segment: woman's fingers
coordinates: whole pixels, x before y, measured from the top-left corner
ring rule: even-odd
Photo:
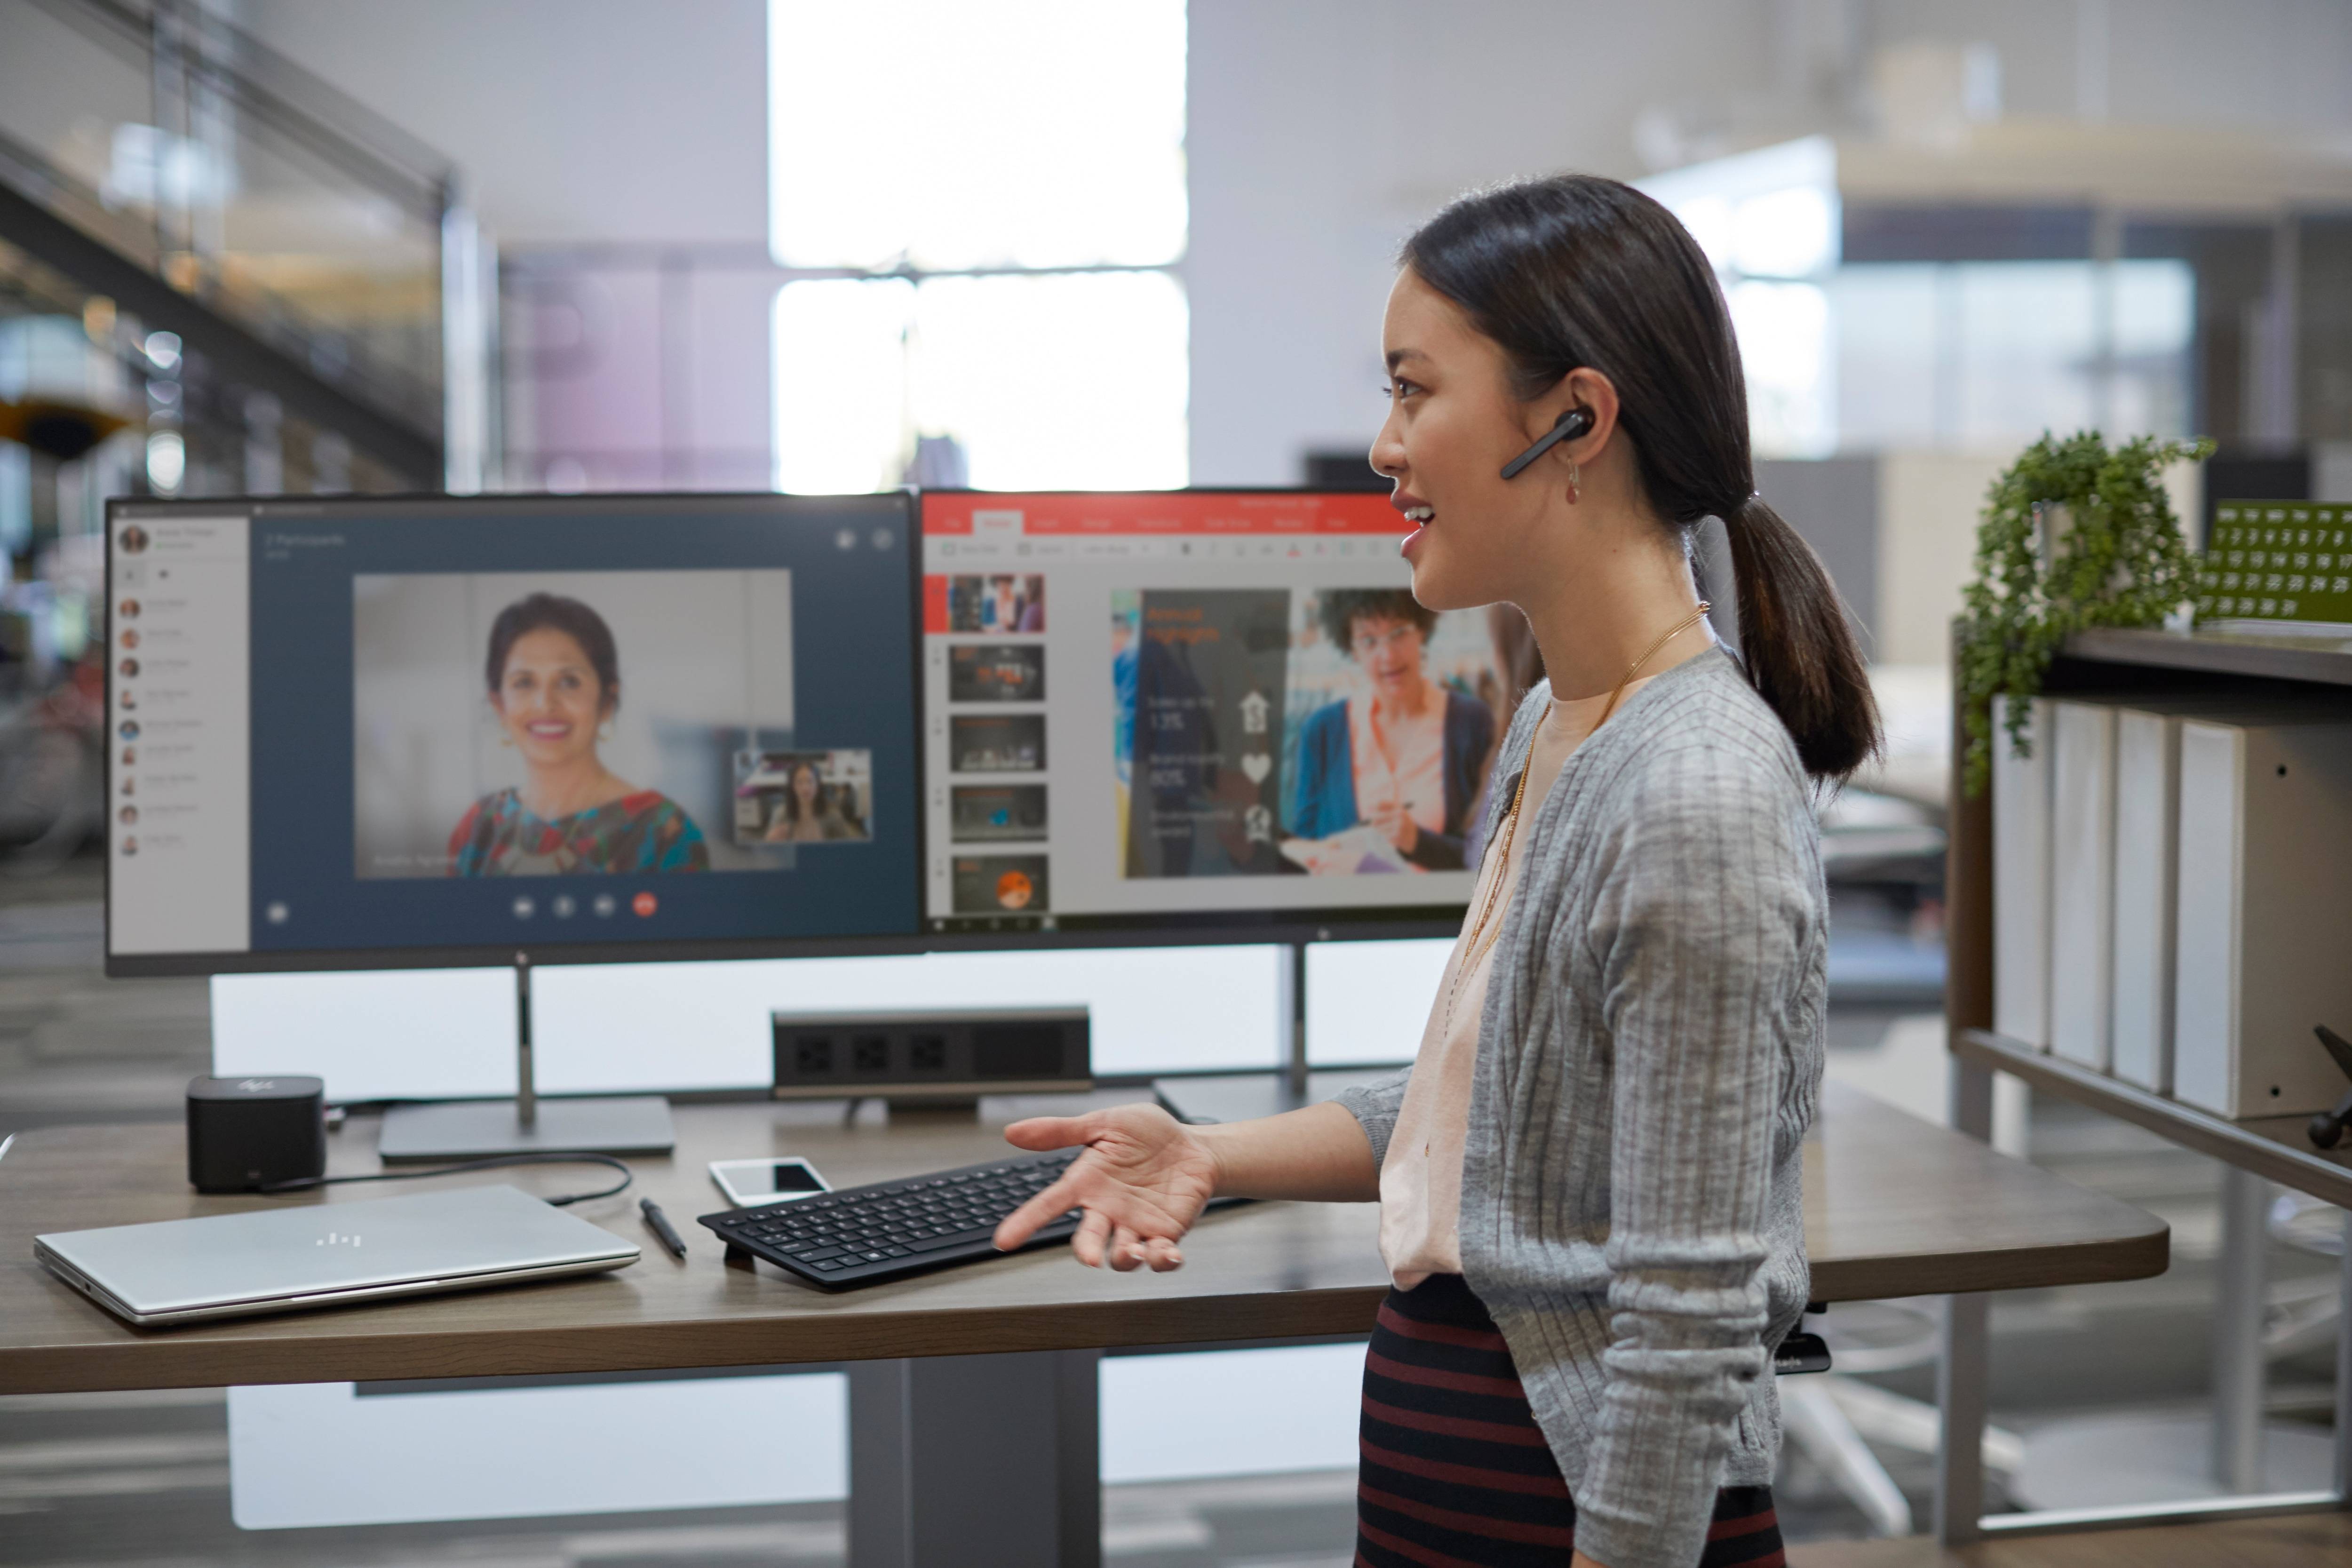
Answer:
[[[1003,1133],[1007,1142],[1024,1149],[1045,1151],[1086,1143],[1097,1134],[1099,1117],[1097,1113],[1076,1118],[1048,1117],[1027,1119],[1009,1125]]]
[[[1134,1231],[1124,1225],[1113,1226],[1109,1244],[1108,1261],[1114,1270],[1122,1272],[1132,1271],[1143,1262],[1145,1255],[1144,1247]]]
[[[1025,1244],[1041,1227],[1075,1207],[1081,1206],[1071,1175],[1066,1174],[1025,1202],[1000,1222],[992,1241],[1000,1250],[1011,1251]]]
[[[1181,1267],[1182,1260],[1181,1252],[1175,1242],[1166,1237],[1154,1237],[1145,1244],[1146,1259],[1153,1271],[1162,1272],[1170,1271]]]
[[[1089,1267],[1100,1267],[1105,1260],[1105,1244],[1112,1224],[1100,1211],[1087,1210],[1072,1239],[1072,1251],[1080,1262]]]

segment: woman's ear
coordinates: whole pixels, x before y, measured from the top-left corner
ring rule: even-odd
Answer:
[[[1541,429],[1548,429],[1572,407],[1584,410],[1591,423],[1583,435],[1560,442],[1552,451],[1560,458],[1584,464],[1591,462],[1608,447],[1617,429],[1621,407],[1614,384],[1604,374],[1590,367],[1577,367],[1560,379],[1552,389],[1528,406],[1531,419],[1539,418]]]

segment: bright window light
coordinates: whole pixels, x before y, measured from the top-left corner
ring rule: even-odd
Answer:
[[[2196,306],[2194,272],[2178,259],[2130,259],[2105,265],[2084,261],[1848,264],[1832,280],[1838,446],[1847,451],[1913,446],[1979,450],[2011,447],[2045,431],[2102,426],[2111,437],[2189,433]]]
[[[905,264],[919,270],[1168,264],[1181,256],[1188,226],[1184,159],[1185,8],[1182,0],[1024,0],[1018,5],[976,5],[968,0],[770,0],[770,241],[776,262],[786,267],[877,268]]]
[[[892,487],[906,447],[906,343],[914,287],[904,280],[810,280],[780,289],[773,308],[772,397],[776,489],[799,493],[856,493]]]
[[[866,490],[897,485],[918,435],[952,435],[964,448],[977,489],[1171,489],[1186,483],[1189,317],[1181,285],[1161,271],[933,278],[918,286],[900,280],[824,280],[789,284],[778,292],[774,313],[776,483],[781,489],[815,494]]]
[[[150,434],[146,447],[147,469],[151,489],[161,494],[176,494],[185,476],[186,456],[184,438],[178,431],[163,429]]]
[[[1189,310],[1181,286],[1168,273],[1145,271],[937,279],[918,290],[912,415],[921,433],[955,435],[968,451],[972,486],[984,489],[1181,488],[1188,477]]]
[[[1813,284],[1746,280],[1732,287],[1727,301],[1746,370],[1753,448],[1758,456],[1771,458],[1811,458],[1829,455],[1836,447],[1834,363],[1828,302],[1823,289]]]
[[[1717,269],[1727,269],[1732,265],[1737,235],[1737,222],[1732,202],[1718,194],[1697,195],[1674,210]]]
[[[1840,248],[1838,207],[1831,193],[1819,187],[1801,186],[1753,196],[1741,201],[1736,209],[1734,255],[1738,269],[1751,276],[1802,278],[1825,270],[1836,263]]]

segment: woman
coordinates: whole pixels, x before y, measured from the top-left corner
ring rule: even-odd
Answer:
[[[814,842],[844,839],[856,837],[830,797],[813,762],[800,758],[789,767],[786,788],[774,807],[763,839],[767,842]]]
[[[1087,1211],[1072,1245],[1082,1263],[1174,1268],[1182,1235],[1212,1195],[1380,1201],[1381,1250],[1393,1279],[1366,1363],[1357,1561],[1370,1563],[1560,1562],[1631,1568],[1781,1561],[1769,1490],[1780,1428],[1769,1353],[1806,1303],[1800,1156],[1822,1075],[1826,908],[1811,804],[1817,782],[1841,779],[1876,748],[1876,714],[1843,610],[1816,558],[1753,490],[1741,361],[1706,257],[1663,206],[1614,181],[1559,176],[1463,198],[1409,239],[1383,324],[1391,405],[1371,457],[1414,529],[1403,544],[1420,602],[1441,610],[1505,600],[1527,613],[1550,678],[1530,690],[1496,759],[1488,852],[1412,1068],[1336,1100],[1262,1121],[1192,1128],[1147,1105],[1015,1124],[1007,1137],[1032,1150],[1085,1143],[1088,1152],[996,1234],[1008,1247],[1071,1206]],[[1737,578],[1740,658],[1714,644],[1689,566],[1691,530],[1708,514],[1725,521]]]
[[[1322,595],[1321,626],[1333,645],[1354,660],[1365,679],[1366,693],[1329,703],[1311,713],[1301,726],[1290,827],[1299,837],[1322,838],[1369,820],[1411,864],[1428,869],[1461,869],[1470,813],[1493,740],[1495,721],[1485,705],[1431,679],[1424,669],[1426,639],[1438,616],[1404,590],[1337,590]]]
[[[486,670],[490,705],[501,726],[501,742],[520,752],[528,782],[482,797],[470,807],[449,838],[450,874],[462,877],[584,872],[615,874],[709,869],[709,849],[702,834],[683,808],[657,791],[637,789],[611,772],[597,754],[601,730],[606,739],[622,695],[616,649],[609,626],[594,610],[576,600],[540,592],[506,606],[492,624]]]

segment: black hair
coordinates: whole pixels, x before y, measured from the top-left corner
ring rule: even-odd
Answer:
[[[781,795],[780,805],[787,820],[796,825],[803,819],[802,806],[794,784],[799,772],[805,767],[816,784],[817,807],[813,815],[819,816],[823,815],[827,791],[822,773],[814,759],[803,757],[794,759],[786,766],[784,786]]]
[[[600,683],[600,709],[607,713],[618,709],[620,680],[615,643],[608,625],[597,612],[578,599],[536,592],[504,607],[494,621],[490,631],[486,672],[488,688],[494,696],[500,690],[508,660],[515,642],[530,632],[545,629],[558,630],[572,637],[586,656]]]
[[[1335,589],[1323,592],[1319,600],[1319,625],[1331,643],[1344,654],[1351,655],[1354,622],[1363,619],[1387,619],[1409,622],[1418,626],[1425,638],[1437,621],[1437,613],[1421,605],[1408,589]]]
[[[1591,175],[1557,175],[1473,193],[1448,205],[1404,243],[1400,263],[1457,307],[1508,356],[1516,395],[1529,401],[1551,390],[1572,370],[1588,367],[1609,378],[1620,397],[1619,429],[1631,444],[1643,495],[1661,518],[1685,536],[1708,515],[1723,521],[1733,557],[1740,656],[1749,680],[1786,726],[1809,774],[1840,780],[1877,752],[1880,726],[1864,665],[1842,601],[1813,551],[1755,491],[1744,374],[1736,338],[1711,265],[1685,228],[1657,201],[1618,182]]]

